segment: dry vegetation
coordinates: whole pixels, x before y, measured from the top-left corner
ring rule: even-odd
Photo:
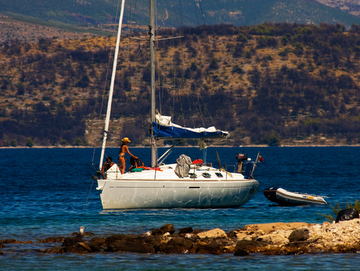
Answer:
[[[230,131],[232,136],[226,144],[308,145],[313,144],[358,144],[360,140],[358,125],[360,113],[359,91],[360,69],[358,62],[360,55],[359,28],[347,33],[340,25],[302,26],[283,24],[265,24],[257,27],[240,27],[224,26],[201,28],[188,28],[177,31],[165,31],[157,33],[162,37],[183,34],[185,38],[160,42],[156,44],[158,107],[162,114],[174,116],[177,124],[191,126],[214,126]],[[104,93],[108,91],[112,56],[115,38],[87,36],[74,39],[50,38],[41,38],[36,42],[14,40],[2,43],[0,49],[0,67],[2,71],[0,81],[0,143],[6,145],[20,144],[53,145],[99,145],[103,127],[102,120],[105,110]],[[109,135],[109,145],[116,145],[122,134],[122,128],[126,126],[126,135],[132,138],[133,142],[147,144],[146,135],[149,111],[149,70],[147,42],[123,37],[121,43],[113,106],[113,129]]]

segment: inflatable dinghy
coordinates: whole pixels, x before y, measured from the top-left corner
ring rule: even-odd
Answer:
[[[286,190],[282,188],[275,188],[271,187],[271,188],[264,189],[263,193],[266,198],[271,201],[283,206],[309,205],[314,204],[321,204],[326,205],[327,203],[322,196],[312,195],[295,192],[291,192]]]

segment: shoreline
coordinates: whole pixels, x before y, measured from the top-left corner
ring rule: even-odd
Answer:
[[[258,145],[246,145],[238,146],[222,145],[218,145],[208,146],[208,148],[257,148],[255,147],[262,148],[299,148],[306,147],[306,148],[317,147],[360,147],[360,144],[354,144],[352,145],[282,145],[278,146]],[[101,146],[96,147],[92,146],[36,146],[31,147],[23,146],[10,147],[6,146],[1,146],[0,149],[71,149],[76,148],[83,149],[87,148],[88,149],[101,149]],[[149,148],[150,150],[150,146],[135,145],[129,147],[133,148]],[[190,146],[179,146],[176,148],[197,148],[200,146],[192,146],[188,145]],[[116,149],[120,147],[118,146],[109,146],[111,147],[107,147],[107,149],[115,148]],[[167,148],[170,146],[159,146],[157,148]]]
[[[215,255],[230,254],[237,256],[247,256],[254,253],[259,253],[267,255],[287,255],[333,253],[360,253],[360,218],[336,223],[325,222],[321,224],[309,224],[304,222],[251,224],[241,229],[236,229],[227,233],[221,229],[217,228],[205,231],[195,230],[190,227],[175,230],[174,224],[166,224],[160,228],[136,235],[132,234],[113,234],[109,236],[101,236],[87,231],[82,235],[74,232],[72,237],[52,236],[42,240],[32,241],[18,241],[11,239],[0,240],[0,255],[15,253],[28,253],[35,252],[47,254],[68,254],[111,253],[115,252],[128,253],[161,254],[211,254]],[[31,249],[27,248],[27,244],[32,245]],[[39,244],[39,248],[34,248],[35,244]]]

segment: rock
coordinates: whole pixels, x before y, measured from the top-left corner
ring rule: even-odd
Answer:
[[[221,238],[220,240],[210,239],[209,242],[199,242],[195,243],[191,251],[192,253],[205,254],[221,255],[224,251],[224,246],[222,242],[221,243]]]
[[[193,232],[193,228],[191,227],[185,227],[187,228],[183,228],[179,230],[179,235],[181,236],[185,236],[183,235],[191,233]]]
[[[117,235],[113,235],[107,238],[106,237],[105,244],[107,246],[108,246],[112,244],[114,242],[118,240],[133,240],[137,238],[138,237],[137,235],[127,234],[115,234]]]
[[[77,245],[77,243],[82,241],[82,238],[72,237],[66,237],[68,238],[64,238],[64,240],[62,244],[62,247],[68,247],[72,246]]]
[[[256,239],[256,241],[261,241],[271,245],[283,245],[288,243],[289,241],[289,239],[284,235],[286,234],[282,233],[275,232],[265,235],[264,235]]]
[[[280,222],[278,223],[271,223],[259,224],[247,225],[244,227],[244,231],[251,233],[262,231],[263,231],[263,234],[267,234],[278,230],[293,230],[302,227],[308,227],[308,223],[298,222],[288,223],[284,223]]]
[[[239,249],[235,251],[234,256],[246,256],[250,255],[247,251],[240,249]]]
[[[176,246],[182,246],[188,248],[190,248],[192,246],[193,242],[189,240],[182,237],[173,237],[175,238],[171,238],[167,244],[167,245],[171,246],[169,245]]]
[[[79,243],[74,244],[70,246],[63,246],[58,250],[57,254],[70,253],[85,254],[90,252],[88,248],[86,248],[83,246],[83,242],[79,242]]]
[[[90,250],[94,252],[98,252],[102,249],[101,248],[105,246],[106,238],[105,238],[96,237],[92,238],[88,244],[88,246],[92,249]]]
[[[171,234],[173,234],[175,231],[174,225],[172,224],[165,224],[165,225],[160,228],[161,229],[156,229],[152,231],[152,234],[155,235],[162,235],[168,232]]]
[[[250,236],[248,233],[243,230],[233,230],[226,235],[230,238],[235,238],[239,240],[242,240]]]
[[[58,252],[60,251],[60,248],[59,247],[50,247],[52,248],[48,248],[43,251],[44,253],[55,254],[62,254]]]
[[[35,251],[50,253],[77,253],[112,252],[116,251],[140,253],[194,253],[213,254],[232,253],[236,256],[245,256],[251,253],[263,253],[267,255],[289,255],[311,253],[343,253],[350,252],[354,253],[360,251],[360,218],[350,220],[319,224],[295,223],[275,223],[248,225],[241,229],[231,231],[227,235],[222,229],[214,229],[209,231],[201,232],[190,227],[181,229],[177,234],[172,224],[167,224],[155,231],[157,235],[141,234],[137,235],[125,234],[119,234],[108,237],[94,237],[88,243],[80,238],[71,237],[66,238],[60,237],[49,237],[37,243],[62,243],[61,247],[53,247],[45,249],[31,249]],[[16,243],[32,243],[32,241],[17,241],[13,239],[5,239],[0,245]]]
[[[292,232],[288,238],[290,242],[306,241],[309,237],[309,230],[306,228],[300,228],[302,229],[297,229]]]
[[[91,239],[90,242],[91,243],[98,243],[100,245],[105,245],[106,239],[107,238],[101,237],[95,237]]]
[[[161,244],[158,248],[158,251],[161,252],[169,254],[170,253],[189,253],[189,251],[191,248],[193,244],[193,241],[190,240],[183,237],[173,237],[166,243]]]
[[[235,254],[239,250],[245,251],[249,253],[252,252],[260,252],[264,246],[268,245],[267,243],[261,240],[253,240],[249,241],[245,240],[241,240],[237,242],[235,249]]]
[[[3,242],[3,244],[9,244],[14,243],[17,241],[14,239],[4,239]]]
[[[153,246],[148,244],[133,242],[134,241],[117,240],[110,245],[109,244],[107,251],[122,251],[138,253],[155,253],[155,250]]]
[[[43,240],[38,240],[37,243],[63,243],[65,239],[64,237],[49,237]]]
[[[207,238],[226,238],[227,236],[225,232],[221,229],[217,228],[215,229],[203,232],[198,233],[197,235],[200,239]]]
[[[305,254],[309,252],[310,248],[309,244],[299,243],[289,243],[288,245],[284,247],[281,251],[282,253],[280,254],[290,255]]]
[[[186,233],[184,236],[185,238],[195,240],[199,238],[197,234],[191,233]]]

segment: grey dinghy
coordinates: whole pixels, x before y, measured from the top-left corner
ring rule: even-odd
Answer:
[[[264,195],[267,199],[280,205],[287,206],[305,205],[316,204],[321,204],[326,205],[327,203],[322,196],[306,194],[303,193],[293,192],[288,191],[282,188],[276,188],[270,187],[272,188],[268,188],[263,191]]]

